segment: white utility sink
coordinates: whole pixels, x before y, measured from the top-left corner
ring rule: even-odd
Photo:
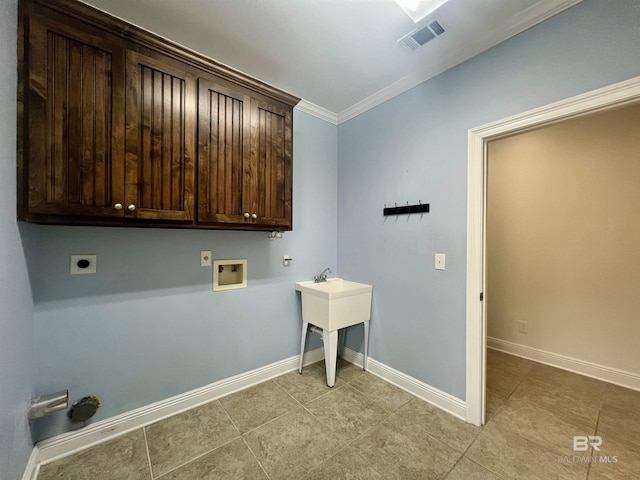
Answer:
[[[338,330],[359,323],[364,323],[364,356],[363,367],[366,371],[366,366],[368,339],[368,324],[371,312],[372,285],[364,284],[337,278],[331,278],[326,281],[317,283],[313,281],[298,282],[294,285],[296,290],[301,292],[302,300],[302,313],[303,325],[299,371],[302,371],[302,361],[308,325],[311,324],[322,329],[327,373],[327,383],[331,388],[335,383],[335,373],[337,349]]]
[[[338,278],[332,278],[324,282],[315,283],[314,281],[298,282],[295,288],[302,293],[302,312],[303,320],[325,330],[334,331],[352,325],[370,320],[371,306],[372,285],[363,284]]]

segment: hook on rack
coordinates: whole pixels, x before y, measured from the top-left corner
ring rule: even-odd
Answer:
[[[406,214],[417,213],[428,213],[430,210],[430,204],[422,204],[420,200],[418,204],[411,205],[410,206],[408,200],[405,206],[398,207],[397,203],[394,203],[395,207],[388,207],[384,203],[383,216]]]

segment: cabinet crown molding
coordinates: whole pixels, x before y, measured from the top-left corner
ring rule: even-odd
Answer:
[[[31,5],[40,5],[95,27],[154,50],[197,68],[273,98],[292,107],[296,106],[302,100],[294,95],[270,85],[245,73],[241,72],[202,54],[143,28],[132,24],[107,12],[76,0],[21,0],[21,4],[28,8]]]

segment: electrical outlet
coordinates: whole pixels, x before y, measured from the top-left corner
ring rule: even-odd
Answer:
[[[212,264],[211,255],[211,251],[201,251],[201,266],[211,266]]]
[[[528,334],[528,322],[519,321],[519,333],[524,334]]]

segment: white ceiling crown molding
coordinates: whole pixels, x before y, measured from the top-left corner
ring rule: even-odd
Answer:
[[[350,1],[300,0],[213,2],[209,0],[189,0],[187,7],[173,0],[81,0],[90,5],[185,47],[197,57],[206,57],[284,92],[295,92],[296,97],[307,99],[300,104],[299,110],[338,125],[439,74],[544,20],[576,4],[582,0],[494,0],[483,2],[476,0],[408,0],[417,6],[423,2],[441,6],[416,24],[393,2],[377,0]],[[398,44],[398,40],[430,28],[436,18],[442,32],[409,51]]]
[[[330,123],[334,125],[338,125],[338,116],[337,114],[317,105],[303,99],[294,108],[311,115],[321,119]]]
[[[395,82],[337,114],[337,124],[339,125],[396,96],[485,51],[551,17],[583,1],[581,0],[564,0],[560,2],[556,0],[540,0],[532,6],[512,17],[509,23],[498,30],[491,31],[474,43],[469,45],[467,49],[455,51],[442,62],[436,66],[412,73]]]

